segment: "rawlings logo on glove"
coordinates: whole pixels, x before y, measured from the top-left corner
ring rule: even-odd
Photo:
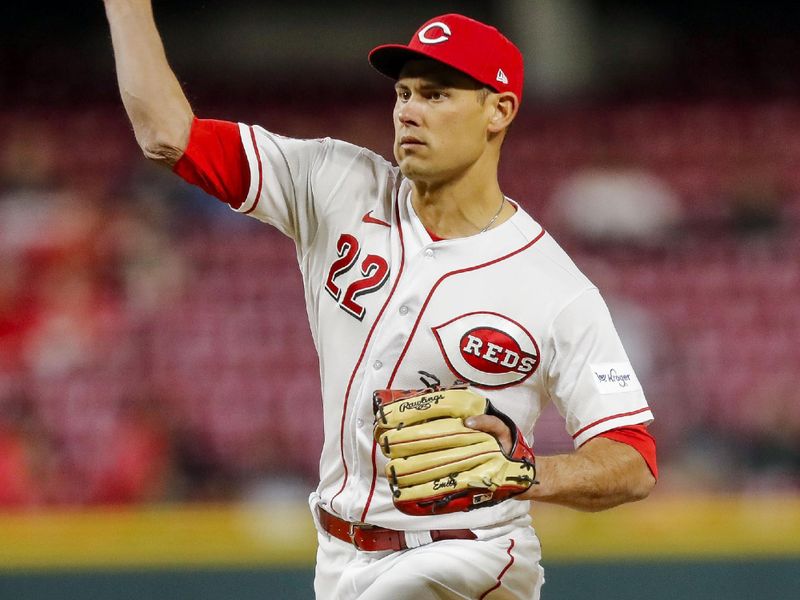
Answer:
[[[424,411],[429,409],[434,404],[435,404],[444,397],[441,393],[433,395],[423,396],[417,400],[412,402],[404,401],[399,405],[399,411],[402,412],[409,410]]]
[[[536,474],[534,455],[518,428],[508,416],[494,408],[488,399],[462,385],[444,389],[432,388],[424,390],[377,390],[372,398],[375,417],[374,438],[389,461],[386,468],[395,506],[402,512],[413,515],[428,515],[464,511],[492,505],[524,492],[534,483]],[[507,425],[512,435],[512,450],[506,455],[497,439],[491,434],[466,427],[463,423],[465,418],[484,414],[497,417]]]

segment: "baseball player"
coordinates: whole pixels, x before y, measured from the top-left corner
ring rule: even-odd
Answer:
[[[313,340],[319,354],[325,436],[318,489],[310,496],[311,511],[319,532],[315,587],[317,599],[361,600],[459,598],[538,599],[543,580],[539,543],[529,520],[530,499],[586,510],[599,510],[646,497],[656,480],[655,444],[646,427],[653,417],[597,288],[580,272],[541,225],[501,191],[497,178],[500,149],[523,97],[523,62],[519,50],[496,29],[458,14],[439,15],[422,25],[408,44],[381,45],[368,55],[373,67],[394,81],[394,165],[368,150],[335,139],[293,140],[247,124],[197,119],[166,60],[148,0],[105,0],[123,101],[144,154],[238,210],[271,225],[295,241]],[[535,421],[548,401],[555,403],[577,448],[569,455],[535,458],[530,444]]]

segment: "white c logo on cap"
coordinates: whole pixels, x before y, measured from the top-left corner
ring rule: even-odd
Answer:
[[[418,37],[421,42],[425,44],[438,44],[447,41],[452,34],[450,28],[444,23],[438,21],[429,24],[418,32]],[[427,33],[432,29],[437,27],[442,30],[442,34],[435,38],[431,38],[427,37]]]

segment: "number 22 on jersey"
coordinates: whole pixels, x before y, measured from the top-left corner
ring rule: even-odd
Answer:
[[[325,289],[338,304],[341,309],[358,320],[362,321],[366,313],[366,309],[356,301],[359,297],[376,291],[382,287],[389,278],[389,266],[385,259],[377,255],[369,254],[361,261],[360,268],[361,277],[349,284],[343,292],[335,280],[352,269],[358,261],[361,251],[360,243],[352,234],[344,233],[339,236],[336,247],[338,258],[333,262],[329,270],[325,285]]]

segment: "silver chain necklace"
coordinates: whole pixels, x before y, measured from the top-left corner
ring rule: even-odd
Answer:
[[[483,233],[487,231],[494,223],[497,219],[502,211],[506,200],[504,194],[500,206],[496,213],[487,224],[479,233]]]

